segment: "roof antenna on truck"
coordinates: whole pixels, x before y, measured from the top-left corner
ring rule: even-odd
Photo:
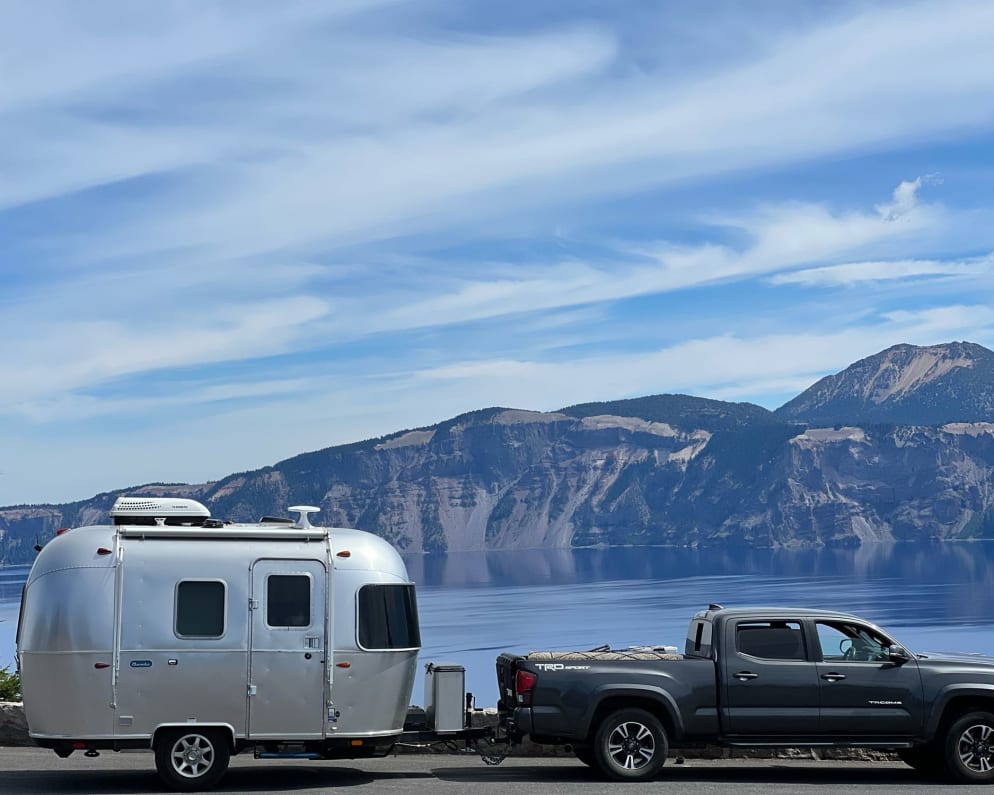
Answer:
[[[290,506],[289,511],[298,513],[298,517],[295,523],[295,527],[299,529],[310,529],[312,526],[309,520],[309,514],[319,512],[321,508],[317,507],[304,505]]]

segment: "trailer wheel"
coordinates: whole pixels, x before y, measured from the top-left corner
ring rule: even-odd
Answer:
[[[228,738],[220,729],[181,729],[162,732],[156,743],[155,750],[156,769],[161,778],[171,789],[179,791],[198,791],[212,788],[226,772],[230,757]]]
[[[641,709],[629,708],[619,710],[607,716],[598,726],[592,751],[598,768],[606,777],[621,781],[637,781],[648,780],[656,776],[664,764],[668,751],[668,743],[665,731],[660,721],[653,714]]]
[[[974,712],[962,716],[950,726],[945,739],[945,748],[946,768],[953,778],[966,783],[994,783],[994,714],[986,712]]]

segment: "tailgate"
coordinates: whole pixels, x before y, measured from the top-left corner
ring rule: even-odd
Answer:
[[[499,697],[498,708],[499,712],[509,711],[515,709],[515,680],[518,661],[524,659],[521,655],[509,653],[503,653],[498,656],[496,663],[496,669]]]

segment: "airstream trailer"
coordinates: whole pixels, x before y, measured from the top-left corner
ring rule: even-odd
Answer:
[[[345,758],[385,755],[402,734],[415,677],[420,640],[414,586],[397,551],[381,538],[362,531],[311,526],[309,505],[290,508],[298,519],[264,519],[254,524],[221,523],[193,499],[118,498],[111,513],[115,524],[80,527],[59,534],[40,551],[27,580],[17,638],[26,715],[32,739],[63,757],[78,749],[95,756],[99,750],[154,749],[157,770],[171,788],[189,790],[211,787],[225,772],[230,754],[250,749],[262,757]]]

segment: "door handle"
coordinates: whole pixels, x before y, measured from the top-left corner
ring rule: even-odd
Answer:
[[[758,678],[759,674],[753,672],[745,671],[741,671],[734,674],[733,673],[733,677],[737,679],[742,681],[754,679]]]
[[[821,678],[830,682],[834,682],[842,680],[846,678],[844,674],[834,673],[826,673],[821,676]]]

